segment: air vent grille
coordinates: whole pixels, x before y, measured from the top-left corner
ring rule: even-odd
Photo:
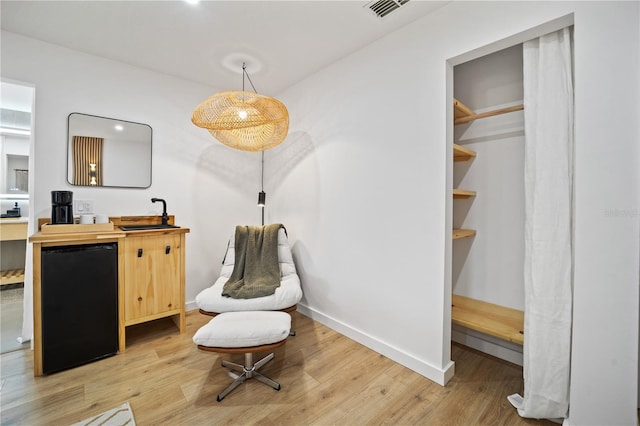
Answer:
[[[410,0],[378,0],[371,2],[366,6],[377,15],[380,19],[386,16],[390,13],[396,10],[408,2]]]

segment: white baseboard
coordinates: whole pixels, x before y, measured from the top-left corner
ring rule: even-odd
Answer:
[[[451,339],[453,341],[512,363],[522,366],[523,362],[522,346],[486,335],[460,326],[454,325],[452,328]]]
[[[302,304],[298,304],[298,312],[338,332],[410,369],[443,386],[453,377],[455,369],[455,364],[451,361],[442,369],[438,368],[403,351],[348,325]]]
[[[185,311],[189,312],[190,311],[197,310],[198,308],[198,307],[195,301],[190,301],[185,303]]]

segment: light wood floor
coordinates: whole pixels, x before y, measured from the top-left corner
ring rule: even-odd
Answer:
[[[421,425],[552,425],[550,422],[521,419],[505,398],[510,394],[522,391],[522,368],[457,345],[452,348],[457,374],[446,387],[442,387],[361,345],[298,313],[293,314],[297,336],[290,337],[286,345],[275,350],[275,359],[260,370],[264,374],[280,382],[283,388],[278,392],[254,380],[247,381],[218,403],[215,396],[231,382],[226,370],[220,367],[221,359],[231,356],[199,351],[191,341],[192,334],[209,319],[195,311],[187,314],[187,332],[180,336],[171,321],[163,320],[130,329],[126,353],[49,376],[33,378],[32,351],[24,350],[1,355],[0,425],[53,425],[71,424],[129,401],[138,425],[217,425],[221,424],[302,425],[362,425],[366,424]],[[243,363],[243,355],[234,356],[236,362]]]

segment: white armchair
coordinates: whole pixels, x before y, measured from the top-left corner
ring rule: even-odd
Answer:
[[[280,286],[275,291],[274,295],[249,299],[239,299],[222,296],[223,287],[233,272],[235,257],[235,239],[233,235],[230,239],[220,275],[212,286],[200,292],[196,297],[196,303],[201,313],[214,316],[220,313],[242,311],[278,311],[291,312],[296,310],[296,306],[303,296],[300,282],[293,259],[285,229],[281,228],[278,232],[278,256],[281,278]]]

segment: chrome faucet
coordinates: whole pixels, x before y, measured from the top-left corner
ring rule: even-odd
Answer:
[[[153,198],[152,197],[151,202],[155,203],[156,202],[162,202],[163,206],[162,221],[162,225],[168,225],[168,221],[169,217],[167,213],[166,202],[164,199],[157,198]]]

